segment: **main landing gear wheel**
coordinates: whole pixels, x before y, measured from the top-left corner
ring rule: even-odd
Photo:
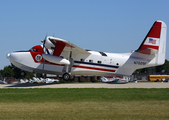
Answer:
[[[62,77],[64,78],[62,79],[66,81],[70,80],[70,74],[66,73],[64,73]]]

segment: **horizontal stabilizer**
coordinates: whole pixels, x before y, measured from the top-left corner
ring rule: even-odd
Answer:
[[[143,54],[153,55],[158,53],[158,50],[149,48],[144,48],[146,49],[142,49],[135,51]]]

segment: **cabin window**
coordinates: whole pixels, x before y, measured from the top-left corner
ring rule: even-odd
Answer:
[[[82,62],[83,62],[86,60],[84,59],[79,60]]]
[[[103,52],[98,52],[103,56],[107,56],[107,54]]]
[[[101,62],[103,61],[98,61],[99,64],[103,63]]]
[[[89,62],[93,63],[93,60],[89,60]]]
[[[119,63],[116,63],[116,65],[119,65]]]
[[[38,49],[34,49],[34,52],[38,52]]]
[[[29,51],[38,52],[38,49],[32,49],[34,48],[30,49]]]

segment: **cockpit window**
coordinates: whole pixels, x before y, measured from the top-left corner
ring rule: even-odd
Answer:
[[[38,52],[38,49],[34,49],[32,48],[28,51]]]

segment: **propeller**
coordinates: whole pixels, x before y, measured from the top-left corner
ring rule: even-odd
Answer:
[[[40,41],[43,43],[43,49],[44,51],[45,44],[47,37],[47,33],[45,37],[43,40]],[[43,51],[42,50],[42,52],[43,52]]]
[[[44,39],[44,40],[41,41],[43,44],[42,55],[44,51],[45,52],[44,50],[47,37],[47,33]],[[44,64],[45,60],[43,58],[43,71],[44,69]]]

